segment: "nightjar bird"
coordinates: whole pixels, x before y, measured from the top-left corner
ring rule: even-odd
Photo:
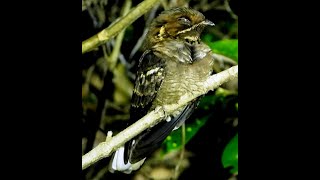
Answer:
[[[179,100],[181,96],[195,92],[202,88],[198,83],[207,79],[212,73],[213,60],[210,48],[200,40],[201,33],[205,27],[215,25],[211,21],[207,20],[203,14],[193,9],[179,7],[164,11],[153,20],[150,27],[144,43],[145,51],[139,61],[138,69],[136,75],[135,85],[131,101],[130,118],[130,125],[138,120],[157,107],[165,105],[176,104]],[[135,170],[139,169],[149,155],[159,148],[167,136],[174,130],[180,127],[191,115],[198,104],[199,97],[185,106],[175,111],[173,114],[166,117],[158,124],[146,130],[128,142],[114,153],[110,162],[109,169],[111,172],[120,171],[127,174]]]

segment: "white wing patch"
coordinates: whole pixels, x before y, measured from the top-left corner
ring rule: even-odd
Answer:
[[[152,69],[148,71],[147,70],[146,76],[148,76],[152,74],[157,73],[160,68],[161,67],[157,67],[157,68]]]

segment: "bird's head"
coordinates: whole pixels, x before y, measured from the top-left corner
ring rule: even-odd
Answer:
[[[176,39],[185,41],[191,44],[195,43],[200,41],[200,37],[201,33],[206,26],[210,25],[211,26],[215,24],[208,20],[207,20],[203,14],[195,10],[188,8],[180,7],[164,11],[156,18],[151,23],[149,31],[147,35],[147,43],[149,47],[153,45],[158,42],[168,39]]]

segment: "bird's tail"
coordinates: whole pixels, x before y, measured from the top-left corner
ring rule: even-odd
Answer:
[[[109,166],[109,171],[113,173],[116,171],[119,171],[124,173],[129,174],[134,170],[136,170],[140,168],[140,167],[144,162],[146,158],[143,159],[133,164],[131,164],[128,160],[127,164],[125,164],[124,159],[124,147],[122,146],[114,153],[111,159]]]

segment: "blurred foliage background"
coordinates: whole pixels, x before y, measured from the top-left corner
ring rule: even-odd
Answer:
[[[217,25],[206,28],[202,35],[202,40],[212,48],[213,52],[219,55],[215,60],[214,72],[220,72],[238,63],[238,0],[165,0],[158,3],[147,13],[126,28],[122,37],[119,35],[90,52],[83,54],[81,59],[82,79],[82,154],[86,153],[105,140],[107,131],[111,131],[115,134],[124,129],[129,118],[130,101],[135,77],[135,71],[137,67],[137,62],[142,54],[141,46],[151,20],[165,9],[178,6],[186,6],[202,12],[207,18]],[[113,174],[108,172],[108,165],[110,158],[106,158],[82,171],[82,179],[127,179],[142,180],[171,179],[177,174],[178,179],[192,179],[204,177],[208,179],[237,179],[238,175],[238,80],[236,79],[223,85],[214,91],[208,93],[201,101],[196,111],[186,123],[183,136],[181,128],[175,131],[166,139],[161,148],[148,159],[140,170],[129,175],[117,173]],[[82,0],[82,22],[81,37],[83,41],[99,32],[116,21],[121,17],[123,7],[126,1],[90,0]],[[131,8],[139,4],[142,0],[132,0]],[[182,136],[185,137],[185,146],[182,145]],[[183,148],[183,159],[179,158]],[[176,171],[178,163],[180,168]]]

